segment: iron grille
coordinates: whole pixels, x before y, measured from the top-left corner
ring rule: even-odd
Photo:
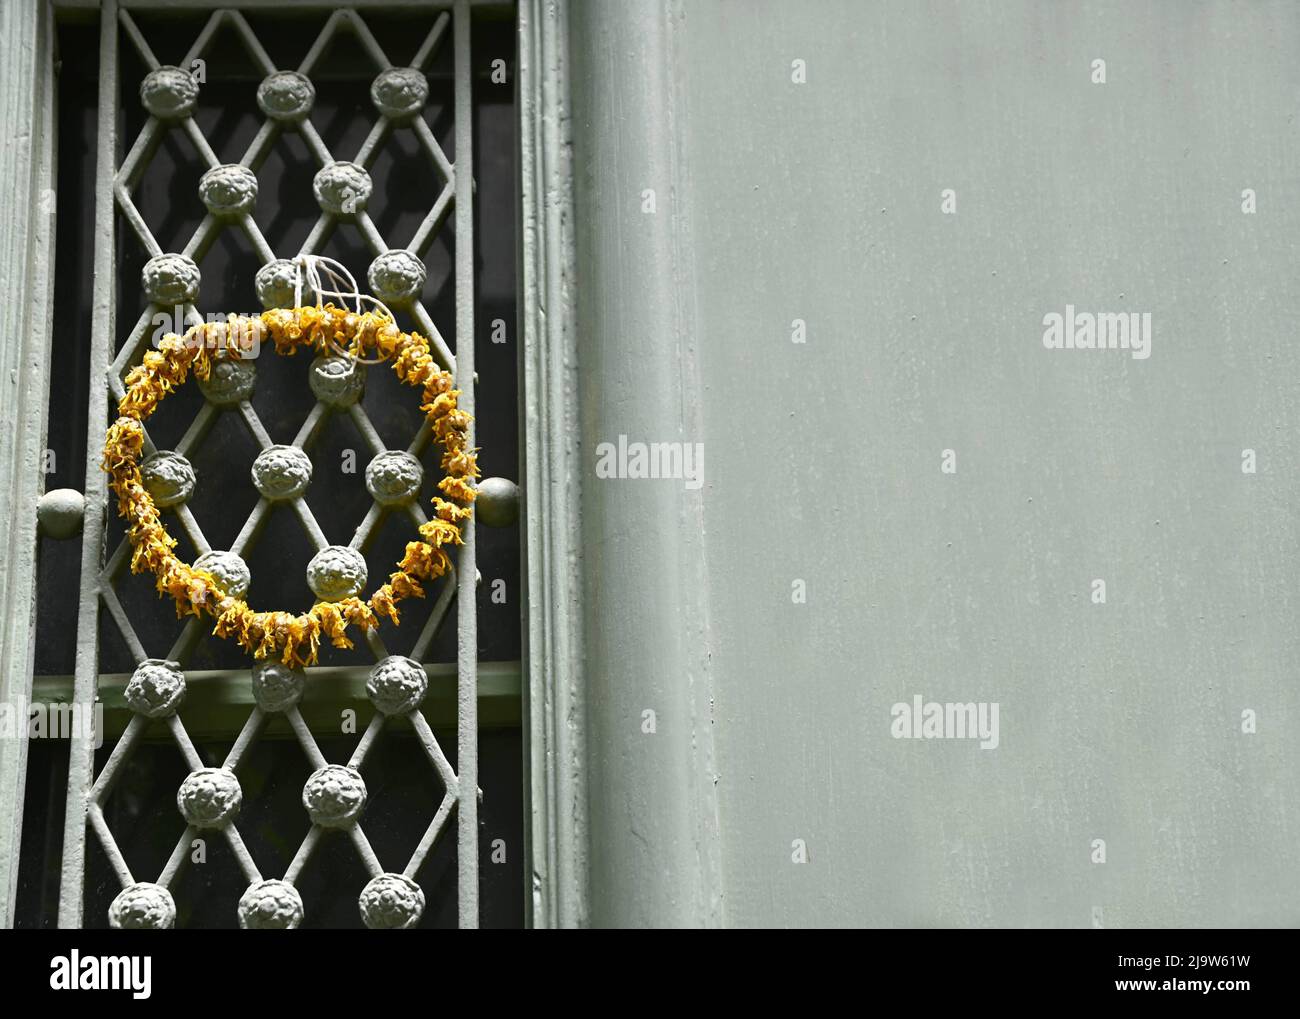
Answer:
[[[334,10],[295,69],[279,69],[244,13],[214,10],[178,64],[168,66],[155,55],[127,5],[105,0],[101,7],[93,332],[90,345],[91,384],[87,449],[97,450],[127,373],[149,347],[160,313],[178,305],[186,323],[203,321],[196,299],[203,259],[226,231],[241,231],[260,260],[257,293],[265,307],[292,303],[285,289],[290,254],[319,253],[337,228],[353,228],[371,257],[369,286],[430,340],[435,357],[455,373],[464,409],[474,412],[473,342],[449,344],[420,298],[427,251],[444,231],[454,235],[454,336],[474,337],[475,286],[469,2],[460,0],[434,18],[408,67],[394,67],[359,9]],[[415,877],[454,815],[457,819],[457,908],[460,927],[476,927],[479,915],[477,582],[475,524],[467,525],[454,576],[443,579],[408,656],[391,655],[378,631],[366,635],[378,682],[371,684],[375,710],[345,763],[330,764],[295,700],[295,691],[315,679],[263,667],[186,672],[207,627],[191,618],[166,649],[147,648],[117,590],[131,558],[125,539],[110,543],[103,515],[107,494],[103,475],[88,470],[74,693],[76,703],[92,705],[103,682],[100,624],[111,624],[137,663],[132,717],[97,774],[91,742],[74,738],[70,754],[58,919],[60,927],[82,926],[87,838],[97,840],[124,890],[112,907],[112,920],[127,925],[169,925],[175,911],[168,890],[186,867],[195,835],[220,833],[235,856],[248,889],[239,902],[240,923],[280,925],[302,908],[294,887],[329,828],[342,828],[371,880],[357,895],[363,919],[371,926],[404,926],[418,921],[423,902]],[[282,714],[315,771],[303,796],[312,824],[283,874],[263,875],[240,833],[233,776],[276,714]],[[191,772],[178,795],[197,809],[160,874],[132,873],[103,807],[151,726],[164,725]],[[365,766],[392,715],[406,717],[444,791],[432,820],[408,859],[380,860],[356,815],[365,798]],[[169,479],[180,483],[172,528],[198,555],[218,555],[217,565],[235,570],[256,547],[274,504],[264,493],[228,547],[214,550],[187,499],[188,462],[223,418],[236,418],[260,451],[277,445],[250,398],[258,363],[206,383],[202,402],[172,450],[158,450],[147,437],[145,452],[170,454]],[[238,161],[223,164],[193,113],[197,91],[205,87],[194,75],[217,41],[235,39],[263,76],[258,95],[262,124]],[[297,133],[318,167],[312,183],[321,211],[305,242],[294,252],[274,252],[253,216],[259,169],[285,132]],[[184,137],[207,168],[199,188],[205,214],[181,250],[165,251],[135,200],[136,189],[168,134]],[[312,119],[313,74],[333,44],[346,35],[352,59],[371,64],[375,122],[358,150],[346,158],[332,151]],[[367,209],[370,167],[398,131],[410,133],[426,163],[432,201],[404,248],[392,247]],[[455,686],[456,752],[454,769],[420,707],[385,699],[384,675],[419,685],[409,670],[422,661],[455,605],[457,662],[453,674],[433,672]],[[251,682],[256,701],[223,760],[206,765],[186,724],[186,709],[166,703],[184,685]],[[374,458],[391,452],[354,392],[313,368],[314,405],[285,449],[311,451],[331,416],[347,416]],[[117,308],[119,262],[114,229],[123,224],[146,256],[142,285],[147,301],[118,345]],[[449,46],[454,140],[450,158],[419,110],[427,93],[423,71]],[[117,165],[117,102],[134,98],[120,76],[121,46],[130,47],[148,69],[138,95],[149,116]],[[390,514],[405,515],[413,531],[426,518],[419,499],[384,500],[372,491],[373,500],[347,544],[363,552]],[[283,500],[315,551],[331,544],[307,497],[300,491]],[[401,448],[418,459],[431,440],[425,425]]]

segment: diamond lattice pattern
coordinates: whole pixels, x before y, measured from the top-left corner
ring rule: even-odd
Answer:
[[[389,654],[376,630],[366,636],[375,663],[366,689],[375,711],[346,763],[328,763],[297,707],[310,676],[271,662],[254,664],[236,680],[251,683],[256,704],[220,766],[206,766],[184,724],[185,668],[208,627],[192,617],[169,648],[148,653],[114,587],[126,574],[131,550],[124,538],[109,555],[99,581],[103,604],[138,664],[125,693],[133,716],[92,786],[87,818],[123,887],[110,908],[110,923],[123,927],[171,927],[177,914],[170,890],[189,861],[194,838],[217,834],[228,843],[248,884],[236,908],[243,928],[292,928],[303,921],[303,903],[295,884],[325,833],[340,830],[350,840],[370,879],[357,893],[362,920],[373,928],[412,927],[426,906],[417,876],[462,796],[459,780],[420,708],[430,680],[421,662],[456,598],[455,576],[445,578],[409,657]],[[455,169],[421,113],[429,94],[424,70],[448,38],[452,16],[442,12],[424,37],[409,67],[393,67],[360,13],[343,9],[330,16],[296,71],[278,69],[246,19],[238,11],[213,12],[179,65],[162,65],[128,12],[120,13],[121,30],[149,69],[139,93],[150,119],[131,145],[113,183],[119,215],[149,255],[142,279],[147,302],[111,367],[109,385],[114,402],[124,394],[123,377],[149,347],[156,312],[180,306],[188,323],[203,321],[196,307],[202,259],[223,230],[242,230],[262,264],[256,278],[257,297],[268,308],[294,305],[295,263],[274,253],[253,217],[258,188],[256,173],[282,132],[298,132],[319,167],[311,186],[321,214],[298,254],[320,253],[336,226],[354,227],[373,256],[368,275],[370,292],[411,317],[444,367],[455,369],[454,355],[419,298],[426,277],[424,254],[448,221],[455,199]],[[317,554],[308,570],[313,588],[344,582],[388,516],[408,517],[413,531],[427,519],[419,501],[421,457],[431,438],[427,422],[403,449],[388,450],[360,402],[366,367],[340,357],[315,359],[308,374],[316,402],[291,444],[275,444],[250,402],[257,362],[226,361],[202,387],[204,403],[173,450],[158,450],[146,436],[145,481],[208,567],[238,593],[248,590],[248,560],[268,516],[277,506],[293,514]],[[147,728],[164,724],[190,770],[176,795],[185,828],[162,872],[149,880],[132,873],[106,820],[104,806]],[[283,875],[264,875],[240,834],[240,765],[274,714],[283,714],[312,769],[301,798],[311,825]],[[359,820],[366,804],[365,763],[387,722],[406,717],[443,792],[431,822],[408,860],[380,861]],[[223,414],[235,415],[260,450],[252,468],[260,498],[229,548],[213,549],[187,503],[196,481],[189,458]],[[256,93],[262,124],[238,163],[222,164],[192,114],[202,84],[189,69],[232,31],[264,77]],[[349,417],[371,454],[365,481],[373,503],[346,546],[330,545],[304,495],[311,476],[310,450],[332,414]],[[181,252],[163,251],[132,198],[150,159],[165,132],[183,132],[206,165],[197,196],[207,213]],[[359,150],[345,161],[331,153],[312,121],[313,74],[337,36],[347,34],[350,52],[374,65],[370,95],[377,117]],[[404,248],[390,246],[365,208],[373,190],[368,168],[395,131],[410,131],[427,161],[432,204]]]

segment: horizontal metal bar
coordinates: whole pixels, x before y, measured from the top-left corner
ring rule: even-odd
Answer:
[[[186,670],[186,699],[180,710],[187,732],[194,741],[236,739],[255,704],[248,670]],[[307,669],[307,688],[298,710],[313,732],[337,731],[343,708],[359,709],[368,704],[365,686],[370,670],[369,666],[324,666]],[[517,661],[479,663],[478,709],[480,726],[487,728],[512,728],[521,725],[521,664]],[[456,724],[456,663],[424,663],[431,683],[422,709],[431,726],[450,728]],[[104,706],[105,740],[119,737],[132,716],[124,701],[124,690],[132,674],[104,674],[99,677],[99,694]],[[43,704],[69,703],[73,689],[73,676],[41,676],[34,679],[32,702]],[[292,731],[283,714],[270,715],[260,738],[292,738]],[[170,739],[164,726],[150,725],[146,739]],[[401,732],[410,725],[400,718],[393,721],[391,730]]]
[[[337,9],[338,3],[324,0],[246,0],[242,3],[230,0],[124,0],[119,7],[129,10],[192,10],[205,11],[234,8],[246,12],[256,12],[263,9],[303,11],[331,11]],[[417,8],[432,11],[452,9],[454,0],[347,0],[347,7],[359,9],[408,9]],[[513,3],[496,0],[466,0],[476,10],[493,11],[506,14],[513,12]],[[82,10],[93,10],[101,7],[101,0],[53,0],[55,9]]]

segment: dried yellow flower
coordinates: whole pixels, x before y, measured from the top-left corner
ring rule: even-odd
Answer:
[[[359,314],[327,304],[322,308],[272,309],[255,318],[232,316],[224,324],[195,326],[182,337],[169,334],[127,374],[118,419],[107,428],[101,465],[118,500],[118,513],[126,520],[133,573],[152,572],[159,595],[173,598],[179,616],[206,614],[215,620],[213,635],[234,639],[258,659],[275,657],[290,667],[308,667],[316,663],[322,635],[338,648],[354,647],[346,632],[350,625],[369,631],[378,627],[380,615],[399,623],[398,602],[409,597],[425,597],[418,579],[433,579],[448,573],[453,566],[442,546],[464,544],[460,526],[471,518],[477,476],[476,451],[468,448],[467,430],[472,418],[458,407],[453,377],[434,363],[427,340],[417,333],[403,333],[390,318],[372,311]],[[318,602],[301,616],[281,611],[258,612],[224,592],[215,576],[181,561],[172,552],[178,541],[169,534],[138,470],[145,439],[143,424],[165,397],[185,382],[191,372],[202,381],[210,376],[214,349],[252,329],[270,337],[278,354],[291,354],[303,345],[322,355],[345,349],[357,357],[372,355],[390,361],[398,380],[421,389],[422,407],[443,450],[440,495],[432,499],[436,517],[419,528],[422,540],[408,543],[397,571],[365,602],[355,596],[336,603]]]

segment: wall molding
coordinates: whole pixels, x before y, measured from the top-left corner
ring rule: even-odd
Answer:
[[[581,487],[572,174],[568,80],[568,6],[561,0],[521,0],[518,13],[521,204],[521,361],[524,549],[526,786],[532,807],[525,819],[531,868],[528,916],[532,927],[584,927],[589,919],[584,677],[583,665],[580,492]]]
[[[671,479],[596,478],[598,451],[622,442],[706,444],[701,411],[706,395],[700,371],[692,175],[687,142],[691,110],[682,49],[689,29],[687,7],[676,0],[648,0],[636,3],[574,3],[570,8],[570,70],[577,345],[579,363],[577,441],[583,460],[580,492],[582,607],[590,924],[600,927],[715,927],[724,923],[713,704],[712,635],[703,508],[711,488],[707,465],[699,487]]]
[[[0,178],[13,187],[0,227],[0,361],[0,522],[0,700],[11,713],[30,700],[34,658],[38,534],[36,508],[44,489],[43,454],[46,445],[51,340],[54,218],[54,117],[53,16],[49,3],[0,2],[0,139]],[[0,926],[13,926],[28,746],[24,738],[0,738]]]

